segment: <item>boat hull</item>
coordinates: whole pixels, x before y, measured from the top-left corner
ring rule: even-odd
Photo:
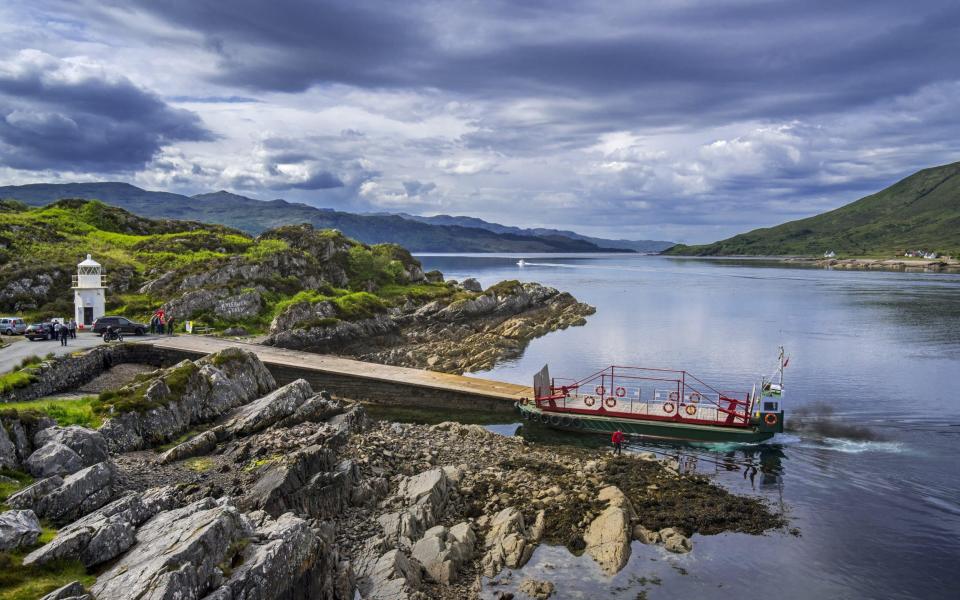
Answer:
[[[611,433],[619,429],[626,434],[676,440],[712,442],[727,442],[756,443],[771,439],[776,433],[771,431],[762,431],[755,427],[726,427],[695,424],[672,421],[661,421],[637,419],[629,419],[597,415],[567,414],[544,411],[531,404],[519,404],[518,407],[525,420],[540,423],[552,428],[568,431],[591,433]]]

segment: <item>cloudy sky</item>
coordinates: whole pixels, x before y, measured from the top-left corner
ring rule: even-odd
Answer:
[[[596,235],[702,242],[832,209],[889,184],[917,169],[960,160],[960,4],[956,1],[870,1],[646,0],[642,2],[481,0],[471,2],[270,0],[11,0],[0,5],[0,183],[125,180],[142,187],[188,193],[225,189],[267,200],[279,197],[352,211],[466,214],[514,225],[565,227]]]

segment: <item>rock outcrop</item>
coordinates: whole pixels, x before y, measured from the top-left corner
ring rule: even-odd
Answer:
[[[261,361],[251,352],[236,348],[230,348],[196,361],[184,361],[145,381],[135,382],[103,400],[114,404],[122,413],[107,420],[100,429],[112,452],[122,452],[150,447],[163,443],[188,430],[194,425],[211,421],[237,406],[245,404],[274,390],[276,383]]]
[[[414,544],[411,550],[411,556],[418,561],[425,571],[427,578],[437,583],[448,584],[456,580],[458,572],[464,564],[473,557],[476,540],[472,527],[468,522],[462,522],[449,529],[443,526],[435,526],[425,532],[423,537]]]
[[[9,551],[31,546],[35,544],[41,532],[40,522],[32,510],[11,510],[0,513],[0,551]]]
[[[601,567],[608,574],[618,573],[627,563],[631,552],[630,546],[633,530],[632,521],[637,517],[629,501],[620,489],[610,486],[600,490],[597,498],[598,502],[606,502],[607,506],[596,519],[591,522],[584,536],[586,551]]]
[[[76,426],[61,427],[55,426],[39,430],[34,437],[34,445],[37,449],[24,461],[24,465],[31,474],[40,478],[56,475],[68,475],[81,469],[104,461],[109,458],[106,439],[98,432],[84,427]]]
[[[70,448],[63,444],[51,442],[33,452],[25,461],[24,466],[31,475],[38,478],[44,478],[56,475],[67,475],[79,471],[84,467],[82,458]]]
[[[116,467],[109,461],[105,461],[74,473],[64,478],[57,476],[40,481],[11,496],[6,502],[11,506],[17,508],[31,509],[41,518],[45,518],[59,525],[67,524],[106,504],[114,497],[116,482]]]
[[[520,568],[528,561],[534,549],[534,545],[528,538],[528,533],[524,523],[523,515],[515,507],[508,507],[496,514],[492,520],[484,542],[486,553],[482,560],[482,573],[488,577],[495,577],[503,567],[513,568]]]
[[[141,494],[130,493],[72,523],[59,531],[54,539],[26,556],[23,562],[24,566],[41,565],[62,559],[77,559],[88,568],[102,564],[117,557],[134,545],[136,528],[159,512],[173,508],[177,500],[173,487],[151,489]]]

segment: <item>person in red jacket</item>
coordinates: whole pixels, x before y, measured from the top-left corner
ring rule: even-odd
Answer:
[[[622,444],[624,439],[624,435],[621,430],[617,429],[612,435],[611,440],[613,444],[614,448],[614,454],[618,455],[622,455]]]

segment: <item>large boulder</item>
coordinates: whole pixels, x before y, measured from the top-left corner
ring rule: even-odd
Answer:
[[[473,557],[474,547],[476,538],[469,523],[463,522],[449,529],[443,526],[436,526],[426,531],[423,537],[414,544],[411,550],[411,557],[417,560],[422,566],[429,580],[448,585],[457,579],[457,574],[462,565]]]
[[[59,531],[54,539],[26,556],[23,561],[24,566],[42,565],[61,559],[77,559],[87,567],[92,567],[114,559],[133,545],[137,527],[159,512],[171,509],[175,503],[176,496],[174,487],[152,488],[143,493],[130,493],[72,523]]]
[[[493,577],[497,575],[503,567],[520,568],[527,562],[532,554],[534,547],[527,539],[527,533],[522,514],[515,507],[508,507],[499,512],[491,521],[490,528],[485,537],[485,543],[486,553],[482,559],[481,566],[484,576]]]
[[[205,455],[213,451],[217,447],[218,439],[215,431],[206,431],[172,448],[161,455],[157,461],[164,464],[192,457]]]
[[[10,551],[34,545],[42,531],[39,522],[33,510],[10,510],[0,514],[0,551]]]
[[[20,508],[30,508],[41,518],[46,518],[58,525],[65,525],[106,504],[113,498],[117,470],[111,461],[105,461],[72,474],[64,478],[54,477],[34,484],[8,499],[8,504]]]
[[[76,452],[66,445],[55,442],[51,442],[44,445],[32,453],[27,459],[24,466],[31,475],[38,478],[44,478],[56,475],[68,475],[76,472],[84,468],[83,460]]]
[[[183,507],[158,514],[136,532],[136,544],[109,569],[99,576],[91,591],[95,597],[116,600],[130,600],[146,598],[192,599],[201,598],[222,584],[223,574],[219,566],[232,546],[241,540],[249,538],[253,532],[251,524],[233,506],[219,506],[210,498]]]
[[[65,427],[56,426],[40,430],[34,437],[36,447],[42,447],[47,444],[58,443],[66,446],[75,452],[81,459],[84,467],[90,466],[109,459],[107,443],[103,435],[94,430],[74,425]]]
[[[299,379],[282,387],[263,397],[242,406],[233,411],[224,425],[224,429],[234,436],[247,436],[262,430],[295,413],[304,402],[314,394],[307,380]]]
[[[361,597],[367,600],[405,600],[416,597],[416,591],[421,585],[421,566],[415,561],[410,559],[406,553],[398,549],[393,549],[386,552],[368,564],[361,565],[362,575],[358,580],[358,586]]]
[[[406,507],[401,510],[385,513],[378,518],[384,534],[390,540],[403,541],[407,546],[438,522],[449,500],[453,485],[444,468],[438,467],[403,479],[399,484],[396,496],[399,503]]]
[[[248,510],[260,509],[276,517],[286,512],[292,512],[317,518],[329,518],[341,512],[350,502],[353,491],[360,479],[359,470],[352,461],[337,462],[336,455],[332,450],[315,444],[296,452],[279,463],[269,467],[240,502],[241,506]]]
[[[607,574],[618,573],[628,562],[631,552],[630,544],[633,536],[632,521],[635,517],[635,513],[629,501],[619,488],[610,486],[599,490],[598,501],[607,501],[607,506],[596,519],[591,522],[584,536],[586,551],[600,566]]]

